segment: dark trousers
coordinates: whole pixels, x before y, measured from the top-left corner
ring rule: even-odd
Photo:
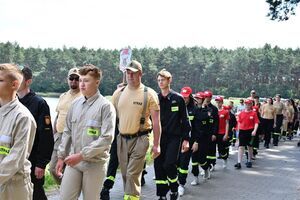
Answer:
[[[157,196],[166,196],[166,195],[170,189],[171,191],[172,192],[177,192],[179,184],[178,183],[178,177],[177,166],[178,158],[180,150],[181,138],[177,136],[167,136],[165,135],[161,140],[161,153],[154,161],[154,166],[156,181]]]
[[[279,138],[279,137],[281,134],[281,128],[283,121],[283,116],[282,114],[280,115],[276,115],[276,126],[274,130],[273,139],[273,144],[278,144]]]
[[[203,136],[202,138],[201,136],[198,147],[198,151],[196,152],[196,156],[195,160],[198,160],[199,165],[200,165],[203,170],[207,170],[208,169],[210,164],[210,160],[207,158],[209,150],[209,143],[211,140],[211,136]],[[198,165],[196,169],[192,168],[192,173],[196,176],[198,176],[199,172]]]
[[[263,117],[263,125],[265,145],[269,145],[271,138],[271,134],[273,130],[274,119],[264,119]]]
[[[185,152],[184,153],[180,152],[178,162],[178,178],[179,182],[181,185],[185,185],[186,183],[186,179],[188,174],[188,170],[189,164],[192,154],[192,150],[190,149],[189,151]],[[190,148],[191,148],[193,144],[190,143]]]
[[[218,134],[217,137],[216,144],[217,142],[219,156],[223,159],[226,160],[228,158],[229,154],[229,144],[228,140],[226,141],[223,140],[224,135],[220,134]]]
[[[212,141],[211,138],[210,138],[208,142],[208,148],[207,157],[209,165],[215,165],[216,163],[216,141]]]
[[[33,200],[47,200],[47,199],[43,186],[45,181],[45,177],[44,177],[41,179],[37,179],[35,175],[35,167],[34,163],[32,163],[31,172],[31,181],[33,184]]]
[[[109,165],[108,166],[106,180],[104,182],[103,186],[108,189],[111,189],[113,187],[117,170],[119,165],[117,153],[117,139],[115,138],[111,146],[110,155]]]

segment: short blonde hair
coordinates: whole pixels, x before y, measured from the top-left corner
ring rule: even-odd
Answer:
[[[162,69],[162,70],[158,72],[157,77],[160,76],[165,77],[163,78],[171,79],[172,77],[171,73],[165,69]]]
[[[91,64],[86,64],[88,65],[85,65],[79,69],[79,74],[82,75],[86,75],[88,74],[95,78],[95,79],[100,80],[102,79],[102,73],[101,69],[100,69],[97,67]]]
[[[17,65],[10,63],[2,63],[4,64],[0,64],[0,71],[4,72],[6,77],[7,77],[12,81],[13,81],[17,80],[19,83],[20,85],[23,80],[23,74],[22,72]]]

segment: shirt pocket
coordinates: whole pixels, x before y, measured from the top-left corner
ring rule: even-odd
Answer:
[[[86,121],[86,135],[93,137],[99,137],[101,134],[101,122],[100,122],[96,120],[91,119]]]
[[[0,135],[0,155],[1,155],[5,156],[9,154],[11,149],[12,137],[7,135]]]

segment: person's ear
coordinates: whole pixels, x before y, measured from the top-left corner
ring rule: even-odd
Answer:
[[[25,83],[28,88],[32,83],[32,79],[27,79],[29,80],[25,80]]]
[[[100,80],[96,80],[96,83],[99,87],[100,83]]]
[[[11,85],[13,90],[17,91],[19,88],[21,84],[18,80],[14,80],[14,82],[13,80]]]

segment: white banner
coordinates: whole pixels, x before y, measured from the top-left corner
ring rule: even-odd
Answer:
[[[129,48],[125,48],[121,50],[120,55],[120,62],[119,69],[123,72],[125,72],[125,69],[127,65],[128,65],[131,60],[132,50]]]

